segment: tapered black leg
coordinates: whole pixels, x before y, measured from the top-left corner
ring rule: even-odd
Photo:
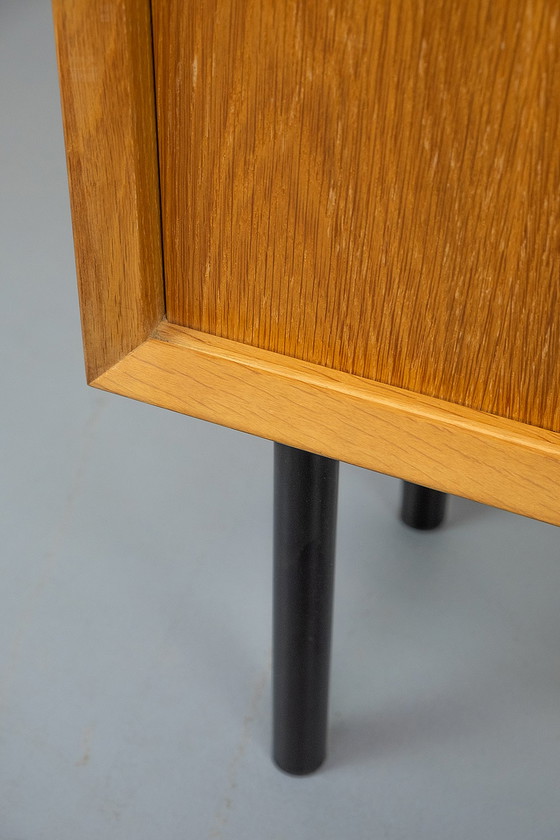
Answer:
[[[274,512],[274,606],[273,639],[273,757],[277,765],[286,772],[299,775],[312,773],[325,759],[332,615],[338,474],[338,461],[275,443]]]
[[[403,488],[401,519],[407,525],[416,529],[427,530],[435,528],[441,524],[444,519],[447,495],[443,492],[405,481]]]

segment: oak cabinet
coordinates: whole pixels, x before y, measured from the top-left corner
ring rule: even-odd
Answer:
[[[560,525],[560,6],[549,0],[316,0],[186,0],[53,0],[87,373],[96,387],[256,434],[298,449],[392,474],[409,481]]]
[[[88,381],[96,386],[558,524],[560,443],[560,47],[557,4],[542,0],[412,3],[403,0],[325,0],[310,4],[286,0],[215,0],[209,3],[132,0],[55,0],[54,5]]]

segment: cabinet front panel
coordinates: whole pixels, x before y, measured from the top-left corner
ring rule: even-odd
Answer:
[[[560,430],[560,4],[554,0],[389,0],[152,0],[167,311],[171,322],[534,425]]]

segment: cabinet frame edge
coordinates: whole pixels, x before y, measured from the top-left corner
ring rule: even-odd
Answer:
[[[156,118],[153,71],[151,9],[149,0],[52,0],[75,249],[86,374],[89,383],[144,341],[165,314]]]
[[[468,498],[560,526],[559,484],[560,480],[560,434],[326,368],[172,324],[164,319],[151,337],[92,383],[95,387],[195,417]]]

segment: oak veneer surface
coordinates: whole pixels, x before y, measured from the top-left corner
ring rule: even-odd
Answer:
[[[548,429],[560,430],[560,4],[554,0],[320,0],[209,0],[205,3],[152,0],[167,316],[171,322]]]
[[[96,387],[334,458],[386,473],[560,525],[559,487],[560,465],[560,434],[498,417],[257,348],[172,324],[163,320],[151,337],[91,383]]]
[[[95,378],[146,339],[164,314],[159,195],[149,0],[52,0],[57,47],[84,346],[88,381]]]

